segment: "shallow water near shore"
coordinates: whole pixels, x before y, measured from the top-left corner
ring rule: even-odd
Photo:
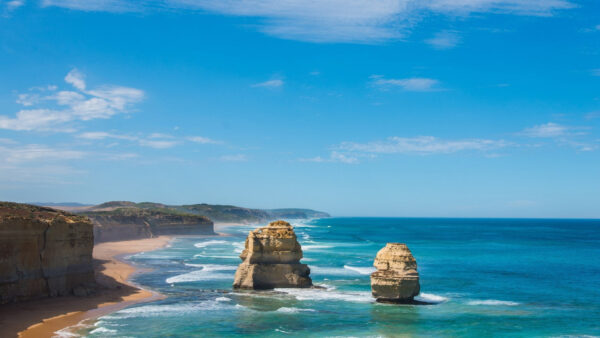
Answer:
[[[231,226],[222,230],[232,236],[213,238],[177,238],[166,249],[133,255],[131,261],[154,270],[135,276],[134,282],[165,294],[166,299],[127,308],[103,317],[82,333],[91,337],[124,336],[147,337],[170,336],[351,336],[487,336],[492,335],[537,336],[600,335],[600,221],[580,220],[452,219],[397,218],[331,218],[293,223],[304,252],[303,262],[309,265],[314,283],[324,288],[317,289],[280,289],[264,292],[236,292],[231,287],[246,234],[256,226]],[[387,242],[402,242],[407,244],[417,260],[421,279],[421,300],[437,304],[429,306],[377,304],[371,297],[369,280],[374,256]]]

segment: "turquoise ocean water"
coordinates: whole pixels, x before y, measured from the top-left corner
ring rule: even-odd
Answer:
[[[175,239],[168,248],[131,256],[131,261],[154,270],[137,276],[133,281],[169,296],[165,300],[133,306],[103,317],[83,333],[91,337],[228,336],[238,335],[262,337],[269,336],[325,337],[344,336],[506,336],[533,337],[600,336],[600,221],[584,220],[455,219],[396,218],[331,218],[293,223],[304,252],[303,262],[310,266],[313,282],[325,289],[278,289],[267,292],[234,292],[231,286],[246,234],[256,226],[227,227],[221,231],[232,235],[227,237]],[[428,306],[378,304],[371,299],[369,277],[376,252],[387,242],[402,242],[407,244],[417,260],[421,281],[421,300],[437,303]]]

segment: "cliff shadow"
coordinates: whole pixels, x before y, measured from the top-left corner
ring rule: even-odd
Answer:
[[[111,260],[93,258],[93,263],[96,285],[91,294],[84,296],[76,296],[72,295],[35,299],[22,302],[5,304],[0,305],[0,337],[17,337],[20,332],[27,330],[23,336],[35,337],[52,336],[54,331],[76,324],[80,321],[88,318],[103,315],[104,309],[112,308],[110,304],[117,305],[125,301],[128,297],[138,293],[139,289],[117,279],[125,280],[129,274],[120,275],[119,269],[115,265],[126,264]],[[38,325],[43,322],[43,325]]]

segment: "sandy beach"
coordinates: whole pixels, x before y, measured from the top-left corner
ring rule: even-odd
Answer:
[[[128,241],[102,243],[95,246],[93,251],[96,279],[100,287],[96,295],[85,297],[61,297],[44,299],[0,306],[0,337],[52,337],[57,330],[75,325],[85,320],[90,320],[133,304],[161,299],[162,295],[149,290],[142,289],[128,281],[131,275],[140,270],[120,259],[124,256],[140,252],[155,250],[168,244],[170,237],[164,236],[154,238]]]

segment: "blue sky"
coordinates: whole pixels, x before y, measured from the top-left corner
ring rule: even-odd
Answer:
[[[97,203],[109,200],[154,201],[168,203],[223,203],[263,208],[307,207],[350,216],[530,217],[600,217],[600,4],[593,1],[563,0],[381,0],[377,1],[173,0],[151,1],[99,0],[0,1],[0,200]]]

